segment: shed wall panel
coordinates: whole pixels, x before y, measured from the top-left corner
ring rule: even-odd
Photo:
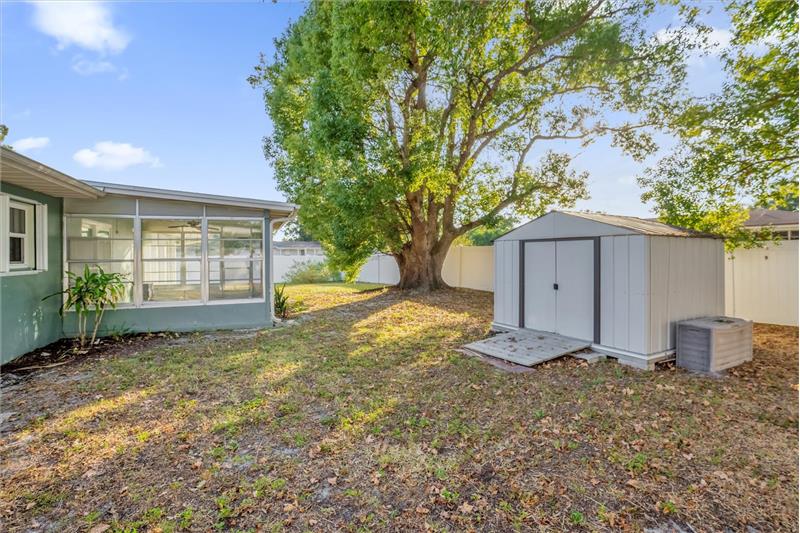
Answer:
[[[722,240],[712,239],[696,239],[661,237],[650,237],[650,335],[649,352],[654,353],[675,348],[675,323],[681,320],[705,316],[720,315],[724,313],[724,256]]]
[[[643,236],[628,237],[629,245],[628,267],[629,275],[629,308],[628,312],[629,326],[628,351],[643,354],[647,353],[647,342],[649,323],[647,319],[649,300],[649,281],[648,277],[649,267],[648,253],[649,243],[648,238]]]
[[[631,236],[610,236],[601,238],[601,286],[600,290],[601,306],[601,345],[641,354],[647,353],[647,310],[649,277],[647,273],[648,238],[640,235]]]
[[[497,241],[494,246],[494,323],[517,327],[519,320],[519,242],[513,241]]]
[[[629,254],[628,239],[623,237],[612,238],[614,258],[614,284],[615,290],[613,294],[614,303],[613,307],[614,335],[614,342],[613,347],[625,349],[629,346],[629,311],[630,307],[629,296]]]

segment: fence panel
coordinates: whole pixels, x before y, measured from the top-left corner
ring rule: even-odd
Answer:
[[[758,322],[798,326],[798,243],[797,239],[770,245],[764,248],[741,250],[736,251],[733,258],[727,257],[725,264],[725,298],[727,315],[744,318]]]

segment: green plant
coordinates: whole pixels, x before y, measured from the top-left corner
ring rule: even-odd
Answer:
[[[580,525],[584,524],[585,520],[584,515],[579,511],[574,511],[570,513],[569,518],[571,524],[576,525]]]
[[[451,491],[447,489],[442,489],[439,496],[448,503],[455,503],[459,497],[459,493],[455,491]]]
[[[276,317],[283,318],[287,318],[289,313],[289,297],[285,293],[285,284],[280,286],[276,285],[274,287],[274,311]]]
[[[332,269],[326,261],[319,262],[315,261],[300,261],[293,264],[288,270],[285,276],[285,280],[290,283],[299,284],[315,283],[336,282],[342,280],[341,273]]]
[[[94,270],[85,264],[82,276],[68,271],[69,284],[68,288],[48,296],[44,299],[63,294],[67,295],[59,311],[63,315],[64,311],[74,308],[78,318],[78,330],[81,349],[85,346],[87,331],[87,323],[90,313],[94,311],[94,319],[90,345],[94,344],[105,311],[108,307],[115,309],[117,303],[124,295],[125,286],[124,282],[125,278],[121,273],[107,273],[97,265]]]

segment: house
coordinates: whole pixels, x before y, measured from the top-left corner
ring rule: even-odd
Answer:
[[[638,218],[591,213],[554,211],[523,225],[496,239],[494,243],[494,329],[509,331],[521,328],[554,333],[589,342],[595,351],[615,357],[621,362],[641,368],[652,368],[655,362],[672,356],[675,346],[675,323],[679,320],[724,314],[724,242],[717,237]]]
[[[319,242],[315,241],[275,241],[273,244],[274,254],[283,256],[302,257],[325,256],[324,250]]]
[[[775,210],[760,208],[750,209],[748,220],[744,224],[745,228],[752,231],[764,229],[770,229],[775,237],[781,240],[798,240],[798,229],[799,215],[798,211],[793,211]]]
[[[116,310],[106,311],[102,332],[190,331],[195,330],[267,327],[271,325],[272,234],[297,208],[289,203],[78,180],[11,150],[0,147],[0,326],[2,330],[0,361],[4,362],[66,336],[76,335],[76,314],[70,311],[59,317],[60,298],[45,298],[64,289],[67,271],[81,273],[85,265],[123,274],[127,280],[125,295]]]

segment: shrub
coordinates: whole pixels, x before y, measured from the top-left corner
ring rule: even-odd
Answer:
[[[274,312],[276,317],[281,318],[287,318],[289,310],[288,299],[288,295],[285,294],[285,284],[280,286],[276,285],[274,287]]]
[[[60,309],[61,315],[66,310],[73,308],[77,314],[80,345],[82,349],[85,344],[87,333],[87,320],[90,312],[94,311],[94,319],[90,345],[94,344],[99,327],[107,307],[116,308],[116,304],[124,295],[125,286],[123,275],[116,273],[107,273],[99,266],[92,270],[85,264],[83,275],[67,272],[70,287],[45,298],[64,294],[66,297]]]
[[[306,261],[301,262],[297,262],[290,267],[285,276],[285,280],[289,283],[300,284],[314,283],[335,282],[341,281],[342,277],[340,272],[331,269],[327,261],[322,262]]]

